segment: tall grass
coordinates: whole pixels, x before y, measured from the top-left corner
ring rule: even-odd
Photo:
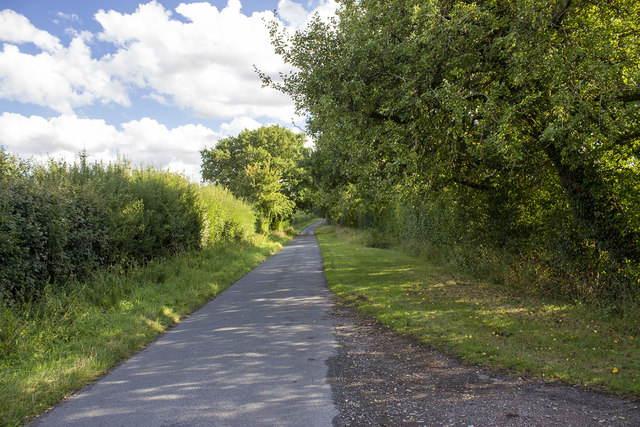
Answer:
[[[65,290],[48,286],[39,299],[16,306],[0,305],[0,421],[0,425],[19,425],[57,402],[68,394],[96,378],[152,341],[161,333],[223,290],[279,249],[289,238],[255,235],[247,239],[213,246],[200,250],[187,251],[170,257],[152,260],[142,267],[125,269],[117,268],[95,272],[87,281],[69,283]]]
[[[0,425],[19,425],[103,373],[150,342],[169,327],[216,295],[283,246],[292,237],[283,232],[268,235],[256,234],[256,215],[253,206],[235,198],[224,188],[191,183],[183,176],[149,168],[133,168],[126,161],[104,164],[51,162],[45,165],[31,165],[0,150],[0,233],[4,240],[0,250]],[[294,228],[299,229],[307,224],[297,223]]]
[[[517,374],[584,385],[637,399],[640,394],[640,340],[638,336],[640,316],[614,316],[585,304],[570,304],[563,300],[539,296],[506,286],[475,279],[458,266],[435,264],[401,245],[385,249],[368,247],[370,236],[362,231],[333,227],[320,227],[317,234],[323,257],[328,285],[340,300],[351,304],[367,315],[374,317],[401,333],[412,336],[428,345],[456,355],[466,362],[506,369]]]
[[[572,217],[568,206],[545,205],[545,209],[528,206],[524,200],[515,206],[502,206],[492,199],[449,192],[396,196],[375,203],[353,196],[351,190],[339,196],[326,211],[330,218],[342,224],[367,230],[367,245],[377,248],[388,248],[401,243],[412,248],[423,257],[439,264],[462,270],[477,277],[531,293],[553,297],[561,297],[570,302],[586,303],[621,316],[640,314],[640,265],[632,260],[619,261],[594,241],[584,237],[579,225]]]
[[[236,199],[231,192],[223,187],[215,185],[208,185],[198,187],[198,194],[204,207],[205,217],[205,224],[202,236],[202,242],[204,246],[211,246],[219,242],[241,239],[246,239],[255,233],[256,225],[256,214],[251,205],[241,200]]]

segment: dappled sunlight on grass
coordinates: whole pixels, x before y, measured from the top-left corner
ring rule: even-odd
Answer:
[[[407,267],[400,267],[396,268],[387,268],[386,267],[384,271],[375,272],[367,274],[370,276],[382,276],[395,273],[402,272],[407,272],[412,271],[412,269]]]
[[[148,319],[145,319],[145,324],[152,330],[159,333],[164,332],[165,328],[158,321],[150,319],[146,318]]]
[[[165,306],[162,307],[162,312],[163,316],[167,317],[172,323],[179,323],[180,319],[180,316],[172,311],[173,310]]]
[[[422,259],[399,250],[385,250],[366,247],[356,231],[340,228],[322,227],[317,230],[329,285],[339,298],[400,332],[457,355],[468,362],[510,369],[537,377],[593,386],[623,394],[640,395],[640,321],[635,318],[615,318],[582,305],[547,299],[520,291],[471,279],[457,272],[427,263]]]
[[[5,322],[15,322],[18,333],[0,345],[0,425],[19,425],[90,381],[94,380],[115,365],[147,345],[186,315],[194,311],[292,240],[293,235],[267,237],[255,234],[249,241],[230,242],[226,245],[185,253],[163,260],[156,260],[148,265],[128,272],[116,271],[99,275],[90,286],[80,284],[61,293],[47,296],[48,304],[32,305],[32,315],[19,317],[8,311],[0,312]]]

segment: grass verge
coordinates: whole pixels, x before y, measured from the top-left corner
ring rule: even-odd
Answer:
[[[114,366],[143,348],[176,323],[215,296],[263,261],[277,252],[311,221],[295,223],[290,233],[274,232],[271,236],[255,235],[250,240],[231,243],[199,251],[188,252],[163,260],[151,262],[146,266],[128,271],[113,271],[95,275],[89,284],[75,284],[64,293],[48,291],[41,301],[21,308],[19,314],[15,307],[0,307],[0,422],[2,426],[21,425],[79,388],[106,373]]]
[[[365,314],[374,317],[400,333],[411,336],[428,345],[459,357],[466,363],[483,365],[525,374],[532,377],[583,385],[636,399],[640,398],[640,320],[634,316],[618,318],[594,310],[588,306],[546,299],[475,280],[450,269],[434,265],[402,248],[379,249],[366,246],[366,234],[350,229],[324,226],[318,228],[316,233],[324,260],[326,277],[330,288],[341,301],[352,304]]]

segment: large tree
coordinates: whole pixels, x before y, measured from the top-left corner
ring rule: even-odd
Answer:
[[[617,261],[640,260],[640,64],[640,3],[635,0],[535,0],[524,2],[513,0],[458,1],[454,0],[343,0],[337,21],[313,20],[306,29],[289,36],[274,24],[271,35],[277,51],[296,69],[278,83],[263,75],[264,81],[291,95],[300,110],[308,115],[309,129],[316,139],[318,164],[331,173],[331,163],[342,164],[345,168],[323,178],[327,190],[355,185],[374,199],[393,192],[453,197],[475,215],[472,224],[486,224],[505,238],[516,232],[534,232],[561,223]]]
[[[289,217],[296,206],[304,209],[308,204],[306,189],[307,176],[301,164],[308,156],[309,150],[304,147],[305,136],[291,131],[279,126],[270,126],[251,131],[246,129],[236,137],[230,137],[220,140],[214,147],[201,150],[203,180],[226,186],[236,197],[244,198],[254,203],[260,212],[272,225]]]

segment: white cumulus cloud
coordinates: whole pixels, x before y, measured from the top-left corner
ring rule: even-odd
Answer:
[[[10,113],[3,113],[0,117],[0,144],[6,147],[8,151],[16,153],[23,158],[45,159],[49,156],[72,161],[76,154],[85,149],[96,157],[108,160],[111,155],[110,150],[118,136],[118,130],[101,119],[80,119],[72,115],[63,115],[49,119],[34,115],[27,117],[20,114]]]
[[[289,29],[293,30],[297,30],[305,27],[316,14],[323,20],[327,21],[332,17],[336,17],[336,12],[339,6],[334,0],[323,0],[310,12],[305,9],[302,4],[291,0],[279,0],[277,8],[277,12],[284,22],[289,24]]]
[[[61,48],[60,40],[47,32],[39,29],[32,25],[30,21],[25,17],[10,9],[0,10],[0,39],[12,43],[33,43],[40,48],[47,51],[53,51]]]
[[[45,159],[49,156],[73,161],[79,152],[86,148],[91,160],[113,161],[119,153],[137,164],[149,164],[185,173],[193,179],[199,179],[200,149],[214,146],[220,138],[235,135],[245,129],[256,129],[262,125],[259,121],[290,122],[297,119],[291,100],[282,93],[263,87],[252,65],[273,76],[289,71],[273,50],[265,23],[275,18],[271,11],[242,14],[240,0],[228,0],[226,7],[218,8],[208,2],[182,3],[174,10],[168,10],[156,0],[138,6],[133,13],[100,10],[93,16],[103,29],[97,33],[65,29],[71,41],[65,45],[55,36],[34,26],[27,18],[11,10],[0,10],[0,81],[0,99],[48,107],[58,115],[52,117],[30,116],[0,111],[0,145],[24,158]],[[100,118],[78,118],[78,109],[96,104],[134,108],[140,97],[161,104],[166,108],[177,107],[200,117],[226,121],[216,131],[198,123],[169,128],[151,116],[113,126]],[[315,11],[325,18],[336,12],[336,3],[332,0],[322,0],[315,10],[307,14],[301,4],[290,0],[280,0],[279,14],[292,30],[304,24]],[[92,55],[92,48],[101,46],[107,44],[111,53],[99,58]],[[59,14],[55,17],[68,23],[79,22],[77,15]],[[30,42],[40,50],[36,54],[20,48]]]
[[[79,22],[80,20],[78,15],[74,13],[70,14],[68,14],[60,11],[55,14],[61,19],[59,20],[66,21]],[[56,23],[60,23],[60,21],[56,20],[53,21]]]
[[[297,28],[303,25],[306,21],[309,15],[309,14],[301,4],[290,0],[279,0],[277,8],[278,12],[281,17],[292,26]]]
[[[249,16],[242,14],[240,0],[229,0],[225,8],[219,9],[208,2],[181,3],[173,12],[154,0],[140,6],[132,13],[99,10],[93,17],[103,28],[96,34],[66,29],[72,40],[68,46],[62,46],[58,38],[33,26],[26,17],[8,9],[0,12],[0,41],[6,42],[0,52],[0,98],[48,107],[60,113],[71,115],[77,108],[97,103],[130,106],[134,91],[142,90],[145,97],[183,109],[203,118],[228,119],[238,116],[263,117],[289,122],[294,116],[293,104],[287,96],[270,88],[263,88],[253,66],[271,75],[288,71],[281,58],[274,53],[265,23],[276,18],[271,11],[256,12]],[[311,15],[301,5],[291,0],[281,0],[279,4],[281,17],[293,24],[300,25]],[[92,58],[91,46],[95,43],[106,43],[115,46],[117,51],[97,59]],[[335,1],[325,0],[314,10],[324,15],[335,11]],[[34,55],[20,51],[19,44],[32,42],[43,51]],[[61,18],[74,20],[77,16],[61,14]]]
[[[245,129],[256,129],[262,125],[249,117],[238,117],[227,123],[221,124],[219,130],[215,131],[200,124],[190,124],[169,128],[152,118],[144,118],[123,123],[118,127],[108,124],[104,120],[79,118],[74,115],[62,115],[48,119],[34,115],[26,117],[20,114],[4,112],[0,117],[0,144],[10,152],[17,153],[21,158],[43,161],[48,158],[61,159],[72,162],[82,150],[86,150],[90,161],[98,160],[113,161],[120,155],[132,160],[136,164],[151,165],[185,174],[195,181],[200,179],[200,150],[213,147],[219,139],[229,136],[235,136]]]
[[[49,107],[57,112],[69,114],[77,107],[91,104],[97,101],[107,104],[111,102],[125,106],[131,105],[125,86],[121,81],[113,78],[108,69],[98,60],[91,58],[90,48],[86,43],[87,33],[80,33],[70,42],[69,46],[33,55],[21,52],[16,45],[5,43],[0,53],[0,98]]]
[[[172,14],[156,1],[141,5],[133,14],[124,14],[113,10],[99,12],[94,16],[104,29],[97,38],[118,45],[117,52],[104,59],[112,73],[120,79],[148,89],[157,96],[169,99],[180,108],[193,111],[197,116],[216,119],[240,116],[265,116],[288,121],[294,116],[290,100],[284,95],[271,89],[263,89],[259,80],[253,69],[254,64],[266,71],[275,73],[286,68],[279,57],[273,52],[265,22],[274,18],[272,12],[262,12],[246,16],[240,12],[241,3],[237,0],[228,2],[226,7],[220,10],[209,3],[180,4],[174,11],[184,19],[175,19]]]
[[[235,136],[244,130],[254,130],[259,128],[263,125],[261,123],[249,117],[236,117],[229,123],[225,123],[220,126],[220,132],[226,136]]]

